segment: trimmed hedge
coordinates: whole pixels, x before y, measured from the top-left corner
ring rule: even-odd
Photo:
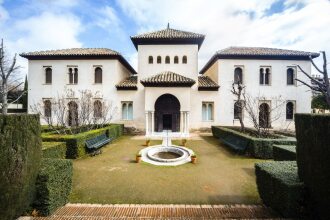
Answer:
[[[0,215],[2,220],[11,220],[16,218],[28,209],[34,198],[35,188],[35,183],[40,164],[41,156],[40,120],[38,115],[31,115],[24,114],[20,115],[0,115],[0,190]]]
[[[115,139],[123,134],[123,125],[121,124],[111,124],[107,126],[106,127],[89,131],[73,135],[61,135],[57,134],[47,133],[42,134],[42,140],[45,142],[65,142],[67,147],[66,154],[66,158],[73,159],[81,157],[87,154],[85,143],[86,140],[97,136],[102,134],[106,134],[109,137],[111,137]]]
[[[43,158],[54,158],[65,159],[66,155],[66,143],[64,142],[42,142],[42,154]]]
[[[296,139],[292,137],[278,136],[282,138],[276,139],[256,138],[232,129],[230,127],[212,126],[212,130],[213,136],[220,139],[225,138],[229,136],[231,136],[240,140],[241,140],[247,144],[241,148],[245,148],[244,153],[246,153],[256,158],[269,159],[273,158],[273,146],[274,144],[281,145],[295,145],[296,143]]]
[[[296,161],[296,146],[292,145],[274,145],[273,148],[273,156],[275,161]]]
[[[258,191],[260,196],[264,203],[283,215],[285,217],[300,217],[302,214],[303,192],[304,184],[299,180],[297,170],[297,166],[295,161],[285,161],[277,162],[273,161],[271,162],[264,162],[255,164],[256,179]]]
[[[308,194],[310,198],[309,204],[313,211],[312,215],[318,218],[325,219],[329,219],[330,195],[330,114],[296,114],[295,117],[296,132],[297,138],[297,160],[299,176],[306,186]]]
[[[70,193],[72,185],[73,166],[71,160],[62,159],[44,158],[41,164],[41,168],[38,175],[36,183],[36,199],[34,202],[33,206],[40,214],[45,216],[49,215],[53,212],[59,207],[65,205],[68,201],[68,197]]]

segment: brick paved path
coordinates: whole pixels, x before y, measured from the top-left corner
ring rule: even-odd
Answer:
[[[190,219],[194,220],[201,219],[267,219],[278,218],[278,216],[269,209],[263,206],[257,205],[132,205],[107,205],[85,204],[67,204],[67,205],[58,209],[53,215],[48,217],[27,218],[25,219],[40,220],[99,220],[122,219],[173,219],[177,220],[182,219]]]

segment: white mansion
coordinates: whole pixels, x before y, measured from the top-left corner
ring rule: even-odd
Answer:
[[[167,29],[134,36],[131,39],[138,52],[138,71],[134,70],[130,64],[118,52],[104,48],[80,48],[32,52],[19,54],[29,60],[28,79],[29,87],[28,106],[42,102],[50,102],[67,88],[77,91],[88,89],[92,91],[101,93],[103,100],[111,101],[120,110],[115,116],[113,122],[123,123],[128,127],[134,127],[144,131],[149,136],[165,130],[171,130],[186,136],[191,131],[197,129],[208,128],[212,125],[239,125],[238,114],[243,114],[244,121],[247,126],[252,125],[246,113],[241,113],[235,104],[237,98],[231,92],[233,82],[242,81],[248,94],[252,97],[263,97],[259,101],[260,117],[272,118],[271,111],[273,98],[280,96],[286,102],[279,108],[282,113],[281,117],[269,126],[281,128],[294,128],[293,112],[310,113],[311,109],[311,92],[304,86],[294,80],[296,77],[306,81],[309,79],[297,71],[295,65],[299,65],[310,74],[311,68],[309,57],[315,58],[320,54],[292,50],[252,47],[230,47],[217,52],[198,73],[198,52],[206,36],[200,34],[172,29],[168,27]],[[30,106],[29,112],[33,113]]]

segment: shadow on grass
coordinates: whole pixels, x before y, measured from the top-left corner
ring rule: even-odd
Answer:
[[[255,169],[253,168],[249,168],[243,167],[242,170],[246,172],[249,176],[254,177],[255,177]]]

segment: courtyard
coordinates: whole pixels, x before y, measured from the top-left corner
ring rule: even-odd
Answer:
[[[103,153],[94,157],[89,157],[78,159],[73,161],[74,170],[73,175],[73,188],[70,197],[70,203],[90,203],[113,204],[261,204],[255,181],[254,164],[262,160],[259,160],[236,154],[229,150],[216,139],[209,134],[202,134],[187,141],[187,147],[192,149],[197,155],[198,160],[196,164],[187,164],[175,167],[161,167],[148,164],[143,162],[138,164],[135,161],[135,156],[138,151],[145,147],[145,139],[141,136],[123,136],[103,148]],[[152,140],[150,145],[160,144],[162,140]],[[174,140],[173,144],[180,144],[181,140]]]

